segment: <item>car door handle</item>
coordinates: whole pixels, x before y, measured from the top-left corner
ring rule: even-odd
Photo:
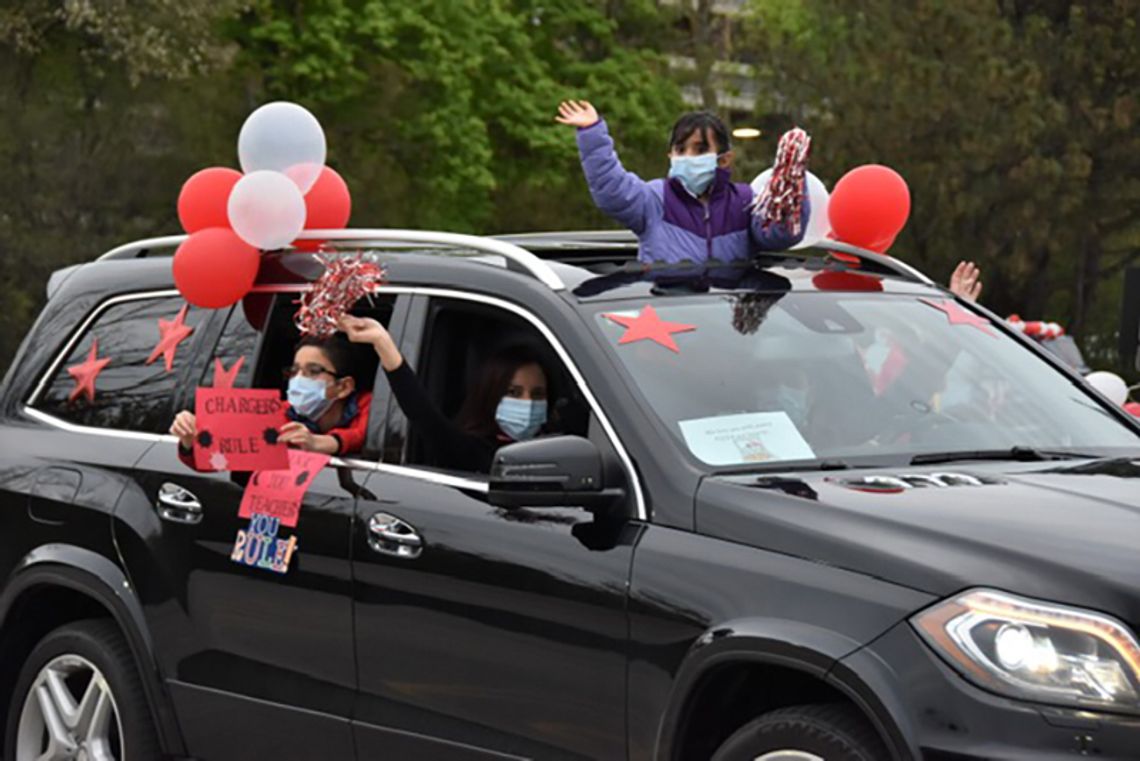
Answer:
[[[196,496],[184,488],[174,483],[164,482],[160,488],[157,507],[160,517],[168,521],[185,524],[197,524],[202,520],[203,514],[202,506]]]
[[[387,513],[377,512],[370,517],[368,525],[368,544],[375,552],[405,559],[414,559],[420,556],[423,550],[423,540],[409,524]]]

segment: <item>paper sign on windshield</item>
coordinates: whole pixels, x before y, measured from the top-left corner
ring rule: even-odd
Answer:
[[[195,416],[198,434],[194,446],[195,464],[199,469],[241,471],[284,469],[289,467],[287,448],[276,441],[277,431],[286,421],[286,404],[275,389],[225,389],[198,387],[196,394]]]
[[[814,452],[786,413],[778,411],[739,414],[678,421],[686,444],[697,458],[710,465],[726,466],[789,460],[815,459]]]

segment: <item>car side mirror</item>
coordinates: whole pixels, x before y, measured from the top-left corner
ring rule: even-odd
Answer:
[[[605,481],[606,468],[601,451],[593,442],[580,436],[561,435],[510,444],[500,448],[495,455],[490,478],[488,497],[492,505],[507,508],[558,507],[580,507],[596,512],[607,512],[618,506],[625,495],[624,489],[607,485]]]
[[[1119,335],[1119,351],[1122,369],[1126,372],[1140,371],[1140,268],[1130,268],[1125,272],[1125,277],[1121,324]]]

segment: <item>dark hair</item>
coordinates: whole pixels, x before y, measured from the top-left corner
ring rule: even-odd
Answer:
[[[551,375],[542,357],[529,346],[519,344],[502,349],[491,356],[480,366],[478,379],[467,396],[456,418],[456,423],[462,430],[478,436],[491,437],[499,431],[495,417],[498,405],[507,392],[514,375],[519,368],[531,364],[536,364],[542,369],[547,381],[547,396],[551,398]]]
[[[305,347],[313,347],[322,350],[339,379],[355,375],[356,364],[353,346],[346,336],[340,333],[335,333],[326,339],[314,336],[305,337],[297,344],[295,351]]]
[[[702,138],[702,148],[707,147],[707,138],[710,131],[717,145],[711,149],[718,153],[724,153],[731,149],[731,141],[729,131],[721,119],[711,112],[705,111],[694,111],[682,115],[673,126],[669,146],[669,151],[682,146],[694,133],[699,132]]]

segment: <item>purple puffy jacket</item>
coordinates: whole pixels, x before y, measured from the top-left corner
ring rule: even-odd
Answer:
[[[773,225],[764,231],[749,211],[754,195],[748,183],[731,183],[729,170],[718,169],[706,203],[693,197],[676,178],[645,181],[621,165],[603,119],[593,125],[577,130],[577,140],[583,169],[593,200],[602,211],[633,231],[640,238],[639,260],[643,262],[677,262],[685,260],[702,263],[710,259],[725,261],[748,259],[756,250],[782,250],[799,243],[810,211],[805,197],[801,233],[793,236],[785,227]]]

